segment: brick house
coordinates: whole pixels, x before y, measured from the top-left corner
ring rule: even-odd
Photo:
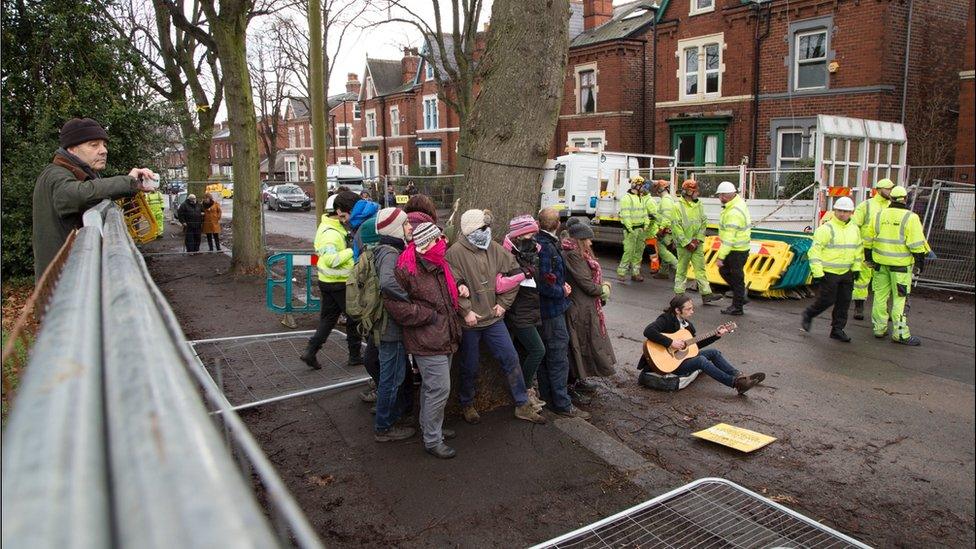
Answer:
[[[396,177],[410,173],[430,175],[455,173],[457,162],[457,146],[459,135],[459,116],[442,99],[442,84],[435,79],[434,71],[415,48],[405,48],[401,60],[390,60],[367,58],[364,70],[364,83],[359,96],[362,103],[363,116],[359,126],[361,138],[362,168],[367,178],[382,176]],[[445,36],[446,46],[450,50],[450,37]]]
[[[913,109],[924,108],[933,85],[943,90],[948,79],[959,73],[952,46],[963,41],[968,0],[913,1],[912,42],[905,65],[909,0],[663,0],[656,6],[650,2],[635,2],[614,7],[610,0],[587,0],[573,3],[574,17],[581,12],[584,29],[571,40],[564,98],[553,151],[559,152],[567,145],[587,145],[638,153],[670,154],[677,149],[680,165],[735,165],[744,160],[760,167],[788,167],[814,154],[817,113],[898,122],[904,117],[909,137],[909,162],[927,161],[925,147],[912,144],[911,136],[924,128],[914,127]],[[927,130],[955,139],[955,119]]]
[[[279,160],[282,164],[285,181],[305,182],[310,181],[314,178],[312,131],[308,98],[290,98],[285,107],[282,148],[279,152]],[[361,85],[355,73],[349,73],[345,92],[327,97],[330,143],[327,153],[328,164],[349,164],[358,165],[360,161],[358,148],[360,136],[357,129],[360,114],[356,99]]]

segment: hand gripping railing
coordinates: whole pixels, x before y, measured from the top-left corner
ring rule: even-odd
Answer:
[[[3,444],[3,547],[268,547],[293,544],[303,547],[321,547],[318,539],[256,442],[190,351],[171,310],[151,278],[126,229],[119,209],[108,207],[100,232],[94,225],[82,229],[53,298],[5,432]],[[249,474],[242,474],[214,421],[222,421],[227,441],[264,486],[278,535],[253,496]],[[209,401],[224,412],[216,416],[207,413],[197,383]]]

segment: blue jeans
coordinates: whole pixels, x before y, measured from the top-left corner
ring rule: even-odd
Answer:
[[[461,384],[459,392],[459,399],[462,407],[471,406],[474,400],[479,367],[480,351],[480,342],[484,340],[493,357],[497,360],[506,377],[511,394],[517,406],[527,403],[527,395],[518,355],[504,322],[498,321],[488,327],[462,330],[461,352],[462,356],[460,372]]]
[[[701,350],[698,356],[686,360],[673,372],[680,377],[686,376],[697,370],[701,370],[714,379],[729,387],[733,387],[734,380],[740,373],[737,369],[732,366],[722,355],[717,349],[707,348]]]
[[[380,369],[377,390],[376,412],[374,420],[374,427],[377,432],[386,432],[401,415],[403,404],[400,389],[405,375],[406,361],[406,351],[401,341],[389,342],[380,341],[379,354]]]
[[[540,398],[548,403],[557,411],[566,411],[572,409],[572,403],[568,394],[567,383],[569,371],[569,335],[564,314],[554,318],[543,319],[541,335],[546,347],[546,354],[537,372]]]

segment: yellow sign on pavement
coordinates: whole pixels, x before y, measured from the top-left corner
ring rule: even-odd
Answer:
[[[754,451],[776,440],[776,438],[764,434],[722,423],[720,423],[707,429],[693,433],[693,436],[707,440],[741,451],[747,453]]]

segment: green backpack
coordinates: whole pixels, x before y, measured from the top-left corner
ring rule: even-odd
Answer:
[[[385,327],[386,315],[381,298],[378,274],[375,267],[373,249],[366,249],[360,256],[346,282],[346,314],[357,321],[359,334],[365,338],[372,334],[377,343],[382,332]]]

